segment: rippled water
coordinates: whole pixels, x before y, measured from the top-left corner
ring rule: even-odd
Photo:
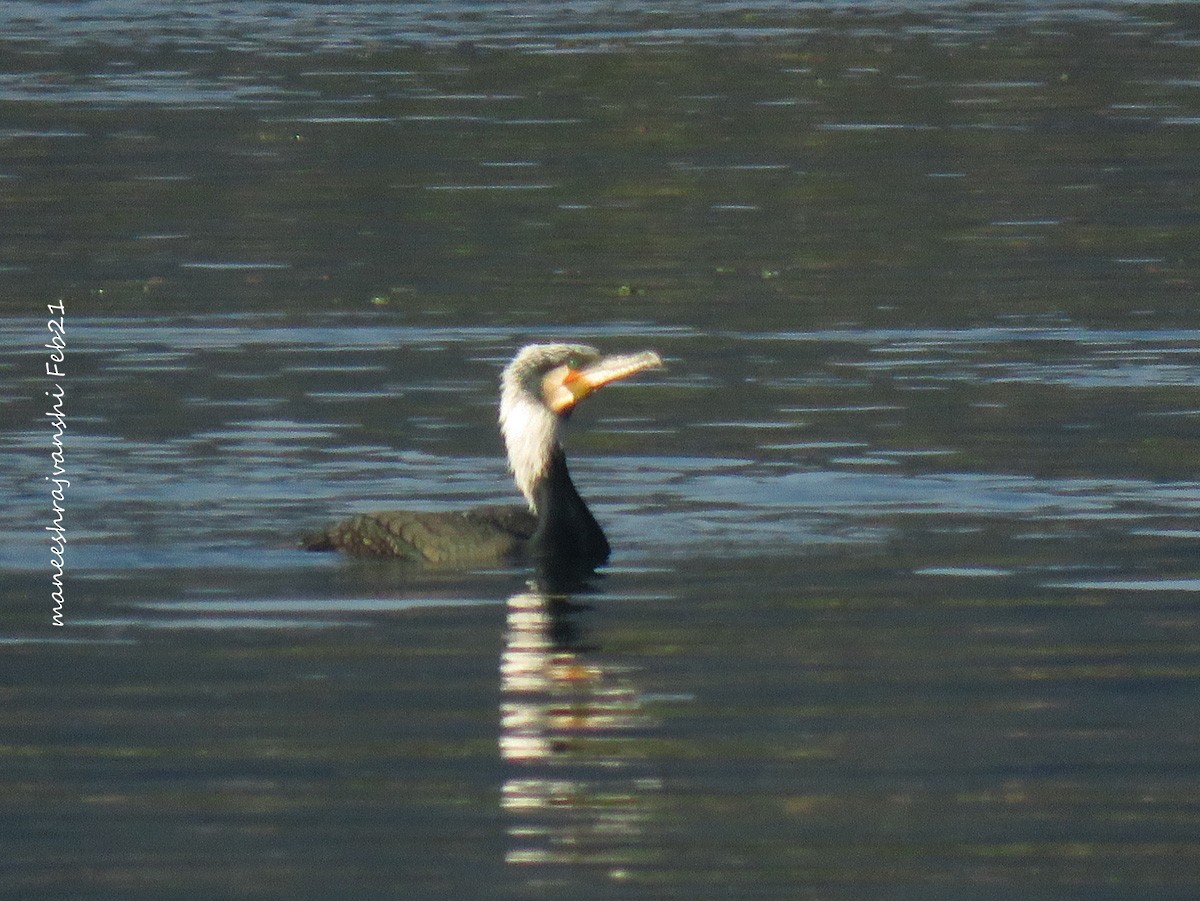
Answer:
[[[21,897],[383,897],[1192,898],[1200,871],[1197,691],[1200,321],[1197,315],[1196,21],[1186,8],[1136,4],[564,4],[535,12],[514,4],[138,4],[7,3],[0,11],[0,475],[9,516],[0,545],[0,652],[5,658],[0,892]],[[495,421],[498,371],[523,342],[568,337],[612,349],[658,349],[668,367],[603,391],[571,419],[571,468],[615,547],[612,563],[574,597],[548,596],[521,571],[412,571],[296,551],[296,535],[335,516],[385,506],[449,509],[513,499]],[[51,628],[45,306],[66,304],[67,626]]]

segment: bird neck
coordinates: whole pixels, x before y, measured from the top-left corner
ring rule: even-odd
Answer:
[[[500,424],[506,446],[509,465],[518,488],[524,496],[532,512],[539,513],[534,487],[548,472],[552,455],[557,447],[561,453],[559,417],[543,405],[524,398],[515,386],[506,384],[500,408]]]
[[[530,543],[534,551],[543,561],[565,562],[590,567],[603,562],[609,557],[610,548],[605,535],[571,480],[562,446],[556,443],[551,452],[545,474],[534,486],[534,506],[537,516],[537,527]]]
[[[562,418],[541,404],[529,400],[512,384],[506,382],[501,401],[500,422],[514,479],[536,517],[537,525],[529,543],[532,553],[543,561],[585,568],[597,565],[608,558],[609,547],[606,537],[572,482],[560,438]]]

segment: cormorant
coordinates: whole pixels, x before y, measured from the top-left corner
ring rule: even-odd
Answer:
[[[527,506],[491,506],[456,512],[384,511],[357,515],[301,539],[301,548],[315,551],[340,550],[355,556],[394,558],[425,564],[474,565],[505,560],[528,559],[550,569],[588,570],[606,561],[611,550],[605,535],[571,481],[561,441],[563,424],[578,403],[602,386],[664,364],[655,352],[605,356],[590,346],[571,344],[533,344],[522,348],[502,373],[499,422],[507,450],[509,467]]]

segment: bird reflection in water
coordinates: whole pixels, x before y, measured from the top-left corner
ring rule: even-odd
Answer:
[[[505,644],[500,665],[502,686],[500,752],[507,769],[501,803],[508,816],[507,864],[593,867],[614,881],[633,877],[637,866],[654,856],[647,839],[650,800],[662,783],[647,772],[647,763],[637,748],[652,724],[630,670],[597,658],[598,647],[588,644],[580,619],[587,609],[563,595],[532,588],[508,599]]]
[[[526,503],[516,506],[491,506],[465,511],[384,511],[360,514],[302,537],[300,546],[311,551],[343,551],[354,556],[386,558],[420,566],[467,567],[506,562],[534,566],[539,576],[531,588],[508,601],[506,641],[501,663],[502,696],[500,754],[510,771],[503,787],[502,806],[510,813],[508,863],[603,866],[610,879],[629,878],[632,867],[652,854],[646,843],[647,797],[660,783],[646,774],[636,732],[650,724],[630,671],[602,661],[583,640],[579,616],[583,608],[571,601],[567,592],[584,590],[594,569],[609,558],[610,544],[569,475],[562,440],[568,418],[579,403],[603,387],[664,365],[655,351],[607,355],[585,344],[532,344],[521,349],[501,373],[499,423],[514,480]]]

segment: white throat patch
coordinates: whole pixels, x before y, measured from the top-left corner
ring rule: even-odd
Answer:
[[[545,474],[554,446],[559,442],[559,417],[541,403],[530,397],[524,389],[506,376],[502,386],[499,421],[507,450],[509,465],[519,489],[525,497],[532,512],[537,513],[533,493],[534,484]]]

